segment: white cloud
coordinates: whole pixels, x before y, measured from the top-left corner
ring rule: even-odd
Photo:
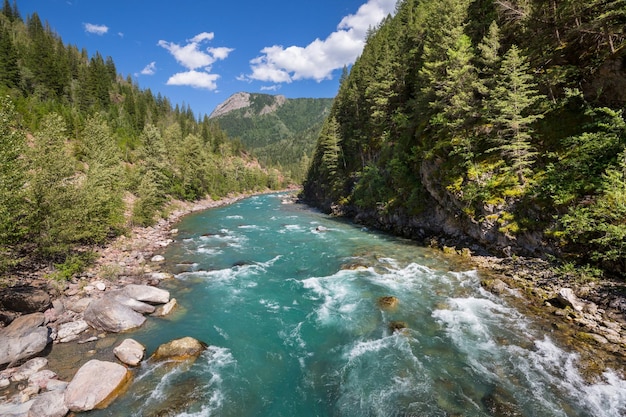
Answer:
[[[145,75],[152,75],[156,73],[156,62],[153,61],[145,67],[144,68],[140,73],[140,74]]]
[[[276,91],[280,89],[282,85],[278,84],[273,84],[275,85],[267,86],[263,86],[259,89],[262,91]]]
[[[219,77],[219,75],[199,71],[192,70],[175,74],[168,79],[167,85],[188,86],[196,88],[212,90],[216,90],[217,86],[216,81]]]
[[[158,45],[168,50],[178,63],[187,69],[187,71],[174,74],[167,80],[167,85],[192,86],[190,87],[212,90],[217,90],[216,80],[221,76],[211,73],[212,66],[216,61],[225,60],[234,49],[225,47],[209,47],[204,49],[200,49],[202,42],[214,40],[214,32],[203,32],[187,40],[185,45],[180,45],[176,43],[163,40],[158,41]]]
[[[106,25],[99,25],[88,23],[84,23],[83,25],[86,32],[98,35],[103,35],[107,33],[109,29]]]
[[[286,47],[275,45],[261,50],[262,55],[250,61],[252,72],[248,77],[249,79],[276,83],[289,83],[296,80],[307,79],[313,79],[319,81],[332,78],[332,72],[347,65],[353,64],[364,48],[366,33],[370,28],[375,27],[389,14],[395,12],[396,0],[369,0],[358,9],[356,14],[344,17],[338,25],[336,31],[332,33],[324,40],[316,39],[305,47],[297,46]]]
[[[226,59],[233,49],[224,47],[218,48],[208,48],[204,50],[200,50],[200,44],[205,41],[214,39],[214,33],[202,32],[191,39],[187,40],[187,44],[182,46],[178,44],[161,40],[157,44],[166,49],[173,55],[177,62],[189,70],[195,70],[199,68],[204,68],[209,67],[216,61]]]

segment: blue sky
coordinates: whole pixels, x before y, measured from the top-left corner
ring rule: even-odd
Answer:
[[[119,73],[125,77],[131,75],[142,88],[148,88],[167,97],[175,104],[189,104],[196,114],[210,114],[217,105],[238,91],[282,94],[290,98],[307,97],[334,97],[343,65],[351,65],[363,49],[365,34],[369,28],[377,25],[383,17],[395,10],[396,0],[173,0],[106,0],[18,0],[17,4],[23,18],[35,12],[68,44],[87,49],[91,56],[98,50],[104,57],[112,56]]]

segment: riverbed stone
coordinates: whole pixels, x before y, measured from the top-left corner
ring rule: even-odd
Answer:
[[[44,313],[33,313],[31,314],[19,317],[4,329],[0,329],[0,365],[15,363],[21,360],[35,355],[43,350],[50,341],[49,336],[49,328],[43,325],[45,318]]]
[[[31,400],[23,403],[15,403],[11,402],[3,404],[0,404],[0,416],[7,417],[29,417],[29,411],[33,404],[35,400]]]
[[[51,300],[48,292],[40,288],[25,285],[23,286],[10,287],[0,291],[0,309],[3,309],[28,314],[38,312],[42,312],[48,309],[51,305]]]
[[[74,301],[68,301],[66,305],[67,309],[76,313],[83,313],[94,299],[93,299],[89,297],[85,297]]]
[[[130,339],[126,339],[118,346],[113,351],[116,357],[123,363],[127,365],[133,366],[137,366],[141,361],[144,357],[146,348],[141,344],[133,339],[128,338]]]
[[[162,304],[167,303],[170,299],[170,295],[169,291],[157,288],[149,285],[129,284],[123,290],[125,294],[134,299],[140,301],[149,303]]]
[[[29,376],[28,380],[28,384],[37,386],[41,389],[46,389],[50,381],[56,379],[58,375],[54,371],[47,369],[42,369]]]
[[[98,360],[93,360],[87,361],[78,371],[67,387],[64,397],[65,404],[70,411],[76,412],[87,411],[99,408],[105,408],[111,401],[117,397],[130,380],[131,374],[125,366],[116,363]]]
[[[129,296],[122,290],[118,291],[114,291],[109,293],[107,297],[111,298],[117,302],[130,308],[139,313],[144,314],[149,314],[154,312],[156,308],[152,305],[138,300]]]
[[[156,255],[151,258],[151,262],[160,263],[165,261],[165,258],[161,255]]]
[[[64,343],[75,340],[77,339],[79,334],[90,328],[87,322],[83,320],[78,320],[72,322],[64,323],[60,325],[57,331],[57,338],[59,342]]]
[[[178,306],[177,301],[175,298],[171,298],[169,302],[158,307],[157,308],[155,312],[151,314],[152,316],[157,317],[163,317],[168,315]]]
[[[584,308],[585,303],[580,300],[574,293],[574,291],[570,288],[560,288],[557,294],[557,298],[563,305],[568,306],[575,310],[575,311],[582,312]]]
[[[34,399],[28,413],[28,417],[64,417],[69,411],[68,407],[65,404],[63,391],[49,391],[36,396]]]
[[[145,322],[146,318],[141,314],[129,307],[121,304],[113,299],[108,297],[104,297],[91,303],[84,313],[84,319],[88,324],[97,329],[115,333],[133,329],[139,327]]]
[[[207,344],[191,337],[185,337],[180,339],[176,339],[164,344],[160,345],[150,358],[153,360],[159,361],[164,360],[183,360],[192,358],[196,358],[207,348]]]
[[[38,358],[34,358],[26,362],[18,368],[16,370],[12,375],[11,378],[14,381],[24,381],[48,365],[48,359],[39,357]]]
[[[379,298],[377,302],[379,307],[384,310],[391,310],[396,309],[399,303],[399,301],[396,297],[392,296],[384,296]]]

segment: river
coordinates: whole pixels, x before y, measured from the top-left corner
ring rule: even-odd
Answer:
[[[626,382],[608,370],[596,384],[587,384],[576,369],[577,356],[558,347],[543,328],[480,287],[480,276],[457,259],[404,240],[383,235],[327,216],[300,205],[284,204],[279,193],[248,198],[229,206],[190,215],[179,222],[177,239],[164,254],[177,278],[166,285],[182,307],[168,319],[152,319],[142,329],[129,335],[144,344],[150,354],[159,344],[188,335],[206,342],[210,348],[193,364],[180,367],[146,362],[135,371],[135,379],[127,394],[116,400],[108,409],[80,414],[87,416],[352,417],[521,416],[626,416]],[[398,306],[381,306],[381,297],[395,297]]]

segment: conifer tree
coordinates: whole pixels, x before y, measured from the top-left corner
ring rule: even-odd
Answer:
[[[26,210],[25,192],[26,178],[26,168],[22,154],[26,148],[24,134],[17,124],[17,116],[12,103],[7,96],[0,99],[0,270],[3,263],[3,259],[12,246],[20,240],[24,233],[23,221]]]
[[[529,65],[517,46],[513,45],[505,55],[502,62],[499,76],[494,87],[490,104],[494,111],[493,122],[496,135],[495,139],[497,148],[508,162],[509,169],[517,175],[520,185],[524,185],[536,156],[532,143],[532,124],[543,117],[534,106],[540,98],[532,76],[529,72]]]
[[[34,136],[34,146],[29,149],[29,182],[28,195],[31,205],[28,220],[29,231],[32,235],[32,239],[38,246],[38,250],[40,254],[53,257],[66,254],[72,244],[76,242],[76,233],[80,226],[74,210],[78,195],[76,185],[75,168],[76,162],[71,156],[66,146],[66,127],[61,117],[56,114],[50,114],[44,118],[41,129]]]

